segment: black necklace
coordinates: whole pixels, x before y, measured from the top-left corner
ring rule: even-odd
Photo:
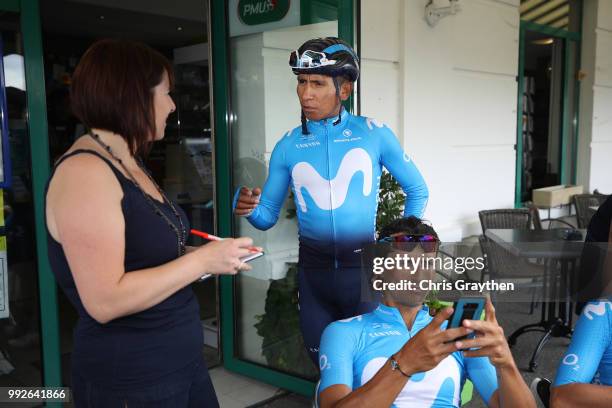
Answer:
[[[185,252],[186,241],[187,237],[187,232],[181,217],[174,205],[155,181],[144,166],[140,158],[136,158],[136,163],[153,184],[163,199],[170,207],[174,215],[178,221],[178,226],[170,220],[168,216],[162,211],[151,196],[145,192],[136,179],[120,158],[116,156],[109,145],[102,141],[100,137],[96,133],[90,132],[89,134],[102,148],[106,150],[113,159],[119,163],[128,176],[128,178],[139,190],[158,216],[164,219],[168,225],[177,237],[177,250],[178,256],[182,256]]]

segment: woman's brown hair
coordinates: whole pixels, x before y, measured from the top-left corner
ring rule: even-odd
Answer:
[[[83,122],[88,129],[97,128],[111,131],[122,136],[126,140],[131,151],[135,154],[147,153],[149,143],[156,131],[152,89],[162,81],[163,73],[167,71],[171,89],[174,82],[172,66],[166,57],[144,44],[125,40],[105,39],[96,42],[85,52],[75,70],[72,80],[70,95],[73,113]]]

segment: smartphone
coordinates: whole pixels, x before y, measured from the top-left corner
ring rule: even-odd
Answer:
[[[243,262],[249,262],[262,256],[265,254],[262,250],[261,252],[255,252],[247,255],[239,259]]]
[[[249,262],[262,256],[265,254],[262,250],[261,252],[258,252],[252,253],[241,258],[238,258],[243,262]],[[209,278],[213,276],[212,274],[206,274],[201,277],[197,280],[200,282],[204,281]]]
[[[485,307],[486,299],[485,297],[463,297],[453,304],[454,313],[448,319],[449,323],[447,328],[454,328],[461,327],[463,320],[479,320]],[[468,338],[474,338],[476,333],[471,333],[467,335],[456,339],[452,341],[462,340]]]

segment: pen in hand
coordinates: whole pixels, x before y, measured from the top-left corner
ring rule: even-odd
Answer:
[[[193,235],[212,241],[220,241],[224,239],[220,237],[201,231],[195,229],[191,229],[190,232]],[[263,252],[258,248],[252,246],[248,248],[250,252],[255,253]]]

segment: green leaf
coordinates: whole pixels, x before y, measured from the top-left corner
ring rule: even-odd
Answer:
[[[254,326],[258,334],[262,339],[262,353],[270,367],[292,373],[296,373],[304,377],[314,379],[318,376],[317,370],[310,359],[306,351],[301,334],[299,323],[299,316],[297,297],[298,286],[297,279],[297,265],[291,263],[285,278],[271,281],[267,293],[265,305],[265,314],[256,316],[257,322]]]
[[[399,184],[388,171],[384,170],[381,176],[379,190],[377,216],[376,223],[378,233],[381,229],[381,228],[394,220],[402,217],[404,208],[405,196]]]

